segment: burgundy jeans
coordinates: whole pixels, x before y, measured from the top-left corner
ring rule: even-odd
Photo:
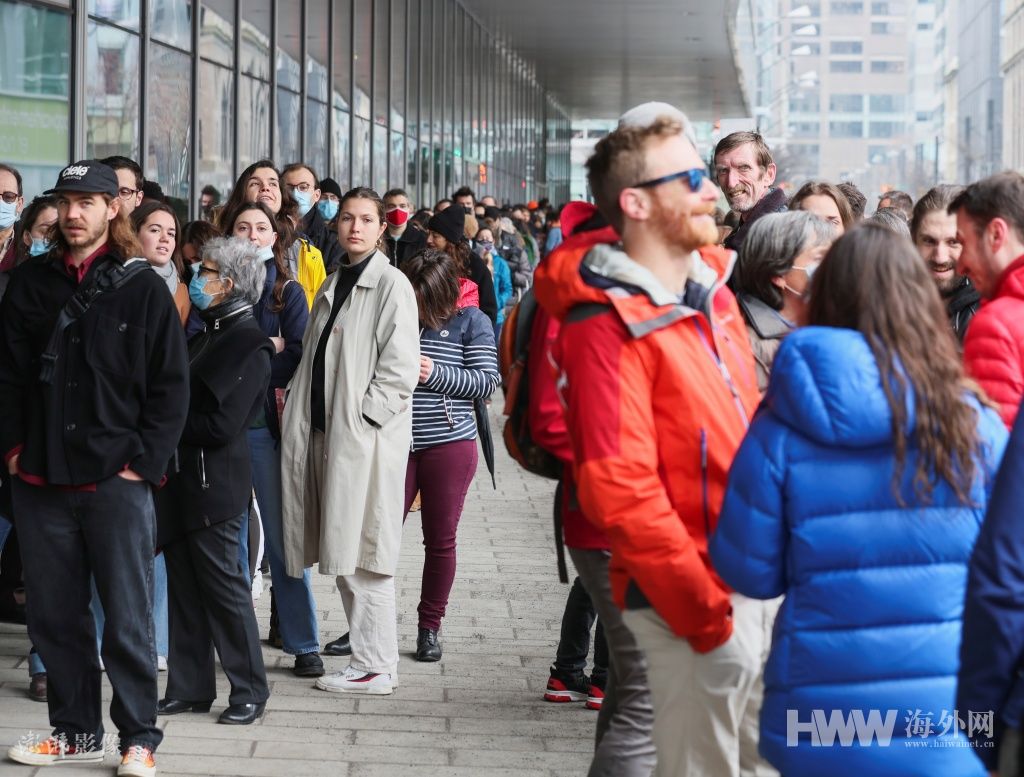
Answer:
[[[449,443],[410,453],[405,486],[405,510],[406,518],[417,492],[421,492],[421,514],[425,552],[418,622],[419,627],[437,630],[445,613],[456,570],[456,542],[457,528],[463,509],[466,494],[476,472],[478,456],[476,439]]]

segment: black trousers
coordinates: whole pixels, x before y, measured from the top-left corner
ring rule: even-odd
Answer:
[[[576,576],[570,589],[563,614],[559,641],[556,654],[555,667],[559,671],[571,674],[585,671],[590,647],[590,635],[597,614],[590,598],[579,577]],[[594,639],[594,649],[592,675],[599,683],[607,677],[609,665],[608,648],[602,624],[598,621]]]
[[[98,483],[95,492],[68,492],[52,487],[37,487],[13,478],[13,496],[24,571],[29,636],[47,668],[49,717],[56,736],[65,735],[70,743],[102,745],[101,675],[96,655],[95,625],[89,607],[92,574],[106,616],[102,644],[102,657],[114,692],[109,714],[119,732],[122,751],[135,744],[155,749],[162,740],[162,731],[156,726],[157,664],[153,618],[154,550],[156,531],[151,488],[147,482],[128,481],[116,475]]]
[[[246,512],[231,519],[191,532],[164,547],[168,581],[169,642],[167,698],[195,702],[213,701],[216,697],[215,648],[231,687],[229,704],[262,703],[268,699],[269,692],[247,571],[242,567],[239,556],[239,534]]]

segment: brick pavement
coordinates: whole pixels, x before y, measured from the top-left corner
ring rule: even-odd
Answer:
[[[577,704],[565,706],[544,703],[541,696],[555,648],[567,587],[558,583],[553,552],[551,514],[553,483],[523,473],[504,453],[494,419],[498,462],[498,489],[493,491],[481,457],[479,473],[470,491],[460,529],[458,574],[441,634],[445,657],[434,665],[413,661],[422,549],[417,513],[407,523],[397,581],[401,661],[399,689],[390,697],[352,698],[314,690],[311,680],[294,677],[289,670],[292,660],[280,651],[263,647],[272,693],[264,719],[249,727],[222,726],[214,721],[227,701],[227,682],[219,681],[220,697],[210,714],[160,718],[167,734],[158,754],[158,775],[332,776],[336,777],[406,777],[413,768],[417,777],[545,777],[586,774],[596,714]],[[4,749],[27,731],[48,732],[46,706],[27,700],[26,638],[24,628],[0,623],[0,742]],[[313,575],[323,643],[347,631],[339,596],[330,577]],[[112,768],[61,766],[54,775],[73,777],[112,773]],[[0,775],[26,776],[51,772],[0,761]],[[262,635],[269,620],[269,595],[257,602]],[[324,657],[329,672],[343,669],[345,658]],[[117,760],[109,755],[106,764],[113,768]],[[111,690],[105,681],[105,707]]]

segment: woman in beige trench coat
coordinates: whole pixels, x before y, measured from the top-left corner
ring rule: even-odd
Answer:
[[[403,516],[403,487],[411,440],[411,398],[419,377],[418,306],[410,283],[376,247],[385,228],[383,202],[373,190],[360,188],[348,192],[339,204],[338,237],[346,253],[339,271],[326,280],[315,297],[304,339],[302,360],[289,386],[283,421],[282,458],[284,553],[288,575],[301,576],[304,568],[318,562],[320,573],[336,576],[350,631],[351,663],[344,671],[317,679],[316,687],[333,692],[390,694],[397,683],[398,653],[394,577],[399,559]]]

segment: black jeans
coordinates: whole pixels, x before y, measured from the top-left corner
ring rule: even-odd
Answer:
[[[590,633],[597,615],[590,598],[579,577],[576,577],[570,589],[562,619],[560,637],[556,653],[555,670],[564,674],[574,674],[585,671],[590,647]],[[592,678],[602,686],[608,671],[608,650],[602,625],[599,620],[595,632]]]
[[[170,641],[166,698],[197,702],[214,701],[216,694],[214,647],[220,657],[221,665],[231,685],[229,704],[260,703],[267,701],[269,694],[247,568],[242,567],[239,550],[239,535],[247,510],[236,517],[189,533],[164,547],[168,578]]]
[[[97,748],[102,745],[101,675],[97,659],[95,625],[89,606],[92,574],[106,616],[101,653],[114,692],[109,715],[118,729],[122,751],[135,744],[157,749],[163,733],[156,725],[157,663],[153,617],[155,518],[151,488],[147,482],[129,481],[116,475],[98,483],[95,492],[69,492],[53,487],[36,487],[13,478],[14,505],[24,569],[29,636],[47,668],[49,717],[56,736],[65,735],[70,743],[94,737]]]

